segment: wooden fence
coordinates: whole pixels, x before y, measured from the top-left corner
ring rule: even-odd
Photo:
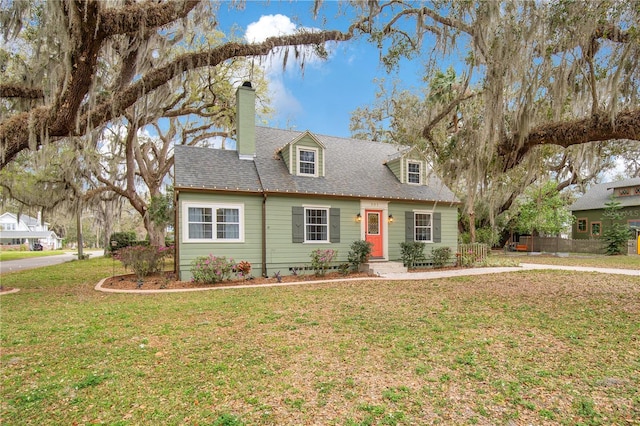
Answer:
[[[475,243],[469,243],[467,244],[458,244],[458,247],[456,255],[457,257],[457,264],[461,266],[470,266],[477,263],[483,262],[486,258],[489,252],[489,247],[487,244]]]
[[[518,243],[520,245],[526,245],[526,251],[531,252],[564,253],[580,253],[605,254],[605,241],[596,239],[567,239],[559,237],[539,237],[521,236]],[[628,246],[628,253],[633,255],[636,251],[636,241],[629,241]]]

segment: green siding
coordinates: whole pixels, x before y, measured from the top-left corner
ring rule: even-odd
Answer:
[[[237,124],[237,151],[240,156],[255,156],[255,91],[250,87],[240,86],[236,92]]]
[[[402,179],[401,164],[402,159],[398,158],[391,161],[387,163],[387,166],[400,182],[404,182],[403,177]]]
[[[216,242],[204,243],[184,242],[185,231],[183,221],[181,203],[177,210],[178,218],[177,223],[179,235],[178,245],[180,256],[179,262],[180,274],[180,280],[191,280],[190,265],[195,258],[212,254],[219,256],[224,256],[238,261],[243,260],[249,261],[252,265],[252,275],[257,276],[262,275],[261,264],[261,229],[262,195],[234,195],[191,193],[179,192],[179,202],[229,203],[236,204],[244,204],[244,242],[237,243],[233,242]]]
[[[406,219],[405,212],[416,210],[420,210],[431,211],[440,213],[441,227],[441,239],[439,243],[426,243],[425,252],[426,257],[429,258],[432,249],[440,247],[450,247],[454,254],[457,250],[458,233],[457,212],[457,206],[453,206],[440,204],[434,209],[434,203],[410,203],[394,202],[389,204],[389,212],[395,219],[393,223],[389,225],[389,260],[401,260],[401,255],[400,244],[406,241]]]
[[[406,183],[407,179],[408,161],[413,160],[421,163],[421,181],[425,186],[428,181],[427,165],[423,158],[419,154],[412,151],[407,155],[401,157],[388,162],[387,166],[401,183]]]
[[[313,148],[318,150],[318,157],[317,161],[318,167],[318,173],[317,173],[319,177],[323,176],[324,164],[324,148],[315,141],[310,135],[306,135],[294,144],[292,150],[291,154],[292,158],[290,159],[292,167],[292,174],[297,174],[297,148],[302,147]],[[288,151],[289,147],[288,146],[284,149]]]
[[[413,149],[408,155],[403,158],[404,164],[404,175],[402,181],[404,183],[408,182],[407,181],[408,161],[412,160],[418,162],[420,162],[421,166],[421,179],[422,185],[426,185],[428,181],[427,176],[427,165],[423,158],[416,152]]]
[[[603,233],[611,223],[611,220],[603,217],[604,209],[598,209],[596,210],[574,211],[573,214],[575,216],[576,220],[572,226],[572,233],[573,239],[584,239],[601,238]],[[623,207],[620,211],[622,216],[622,220],[616,221],[624,225],[628,225],[629,221],[632,220],[640,221],[640,206],[632,206],[630,207]],[[595,237],[591,235],[591,224],[594,222],[601,222],[601,233],[600,237]],[[587,232],[578,232],[578,219],[587,219]]]
[[[330,248],[339,251],[334,264],[346,263],[351,243],[362,238],[362,222],[356,222],[355,217],[361,208],[360,200],[331,199],[317,198],[309,199],[278,195],[269,195],[266,200],[266,217],[267,225],[266,234],[267,246],[266,253],[267,273],[271,276],[277,272],[288,276],[291,267],[310,267],[310,255],[313,250]],[[252,195],[196,194],[180,192],[179,203],[188,202],[204,202],[244,204],[245,241],[241,243],[183,243],[182,204],[178,209],[179,244],[181,280],[191,280],[190,263],[194,258],[210,254],[248,261],[252,264],[252,275],[257,276],[262,275],[262,205],[263,199],[261,195]],[[447,246],[455,253],[457,245],[457,207],[439,204],[436,209],[432,203],[388,202],[388,211],[395,219],[393,223],[388,224],[388,260],[400,260],[400,243],[405,241],[405,211],[422,210],[439,212],[441,219],[441,243],[427,243],[425,253],[429,257],[432,248]],[[319,206],[332,208],[334,221],[338,208],[340,215],[339,223],[340,241],[333,243],[294,243],[292,233],[292,214],[294,207]]]
[[[337,264],[346,262],[351,243],[360,238],[360,224],[353,219],[360,208],[360,200],[314,199],[307,199],[295,197],[276,196],[270,195],[267,200],[267,268],[270,275],[279,271],[284,275],[289,275],[289,267],[302,267],[310,265],[310,255],[313,250],[330,248],[338,251]],[[307,205],[322,206],[340,209],[340,243],[293,243],[292,236],[292,206],[301,207]]]
[[[286,145],[280,152],[284,162],[285,162],[288,171],[290,168],[292,159],[290,153],[290,146]]]

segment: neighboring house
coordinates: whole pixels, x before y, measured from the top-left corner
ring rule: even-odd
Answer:
[[[346,262],[352,242],[365,239],[373,243],[372,258],[382,261],[401,259],[400,242],[419,241],[426,243],[425,255],[429,256],[432,248],[447,246],[455,253],[457,245],[457,212],[459,201],[428,169],[427,165],[413,149],[382,143],[333,137],[305,132],[255,127],[255,91],[246,83],[237,90],[237,151],[183,146],[175,146],[176,242],[176,263],[181,280],[191,279],[190,264],[195,258],[210,254],[251,262],[253,275],[291,274],[296,269],[310,265],[310,253],[318,248],[338,250],[336,264]]]
[[[43,222],[40,217],[34,218],[27,215],[20,215],[19,220],[17,215],[12,213],[7,212],[0,215],[0,245],[5,246],[15,246],[26,245],[31,249],[35,243],[41,244],[45,250],[53,250],[62,248],[62,239],[57,236],[54,231],[48,229],[49,223]]]
[[[569,208],[576,219],[572,231],[573,239],[601,238],[607,226],[611,223],[609,218],[602,217],[607,203],[612,200],[619,202],[622,208],[620,211],[622,216],[620,223],[627,225],[633,229],[640,229],[640,178],[633,178],[620,181],[595,185],[591,188]]]

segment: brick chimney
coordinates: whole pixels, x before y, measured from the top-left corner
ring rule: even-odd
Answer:
[[[237,89],[236,96],[236,137],[237,151],[240,159],[245,160],[254,160],[255,156],[255,104],[256,94],[250,82],[246,81]]]

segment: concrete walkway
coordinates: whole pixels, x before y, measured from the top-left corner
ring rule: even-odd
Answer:
[[[538,264],[521,263],[519,267],[497,267],[475,268],[448,270],[437,270],[422,272],[413,272],[390,274],[385,274],[380,277],[395,280],[420,280],[442,278],[462,276],[480,275],[509,272],[532,270],[561,270],[583,272],[592,272],[636,276],[640,277],[640,270],[588,267]]]
[[[562,270],[584,272],[595,272],[608,274],[612,274],[636,276],[640,277],[640,270],[624,269],[609,268],[589,267],[573,266],[553,265],[531,264],[525,263],[521,263],[521,267],[526,270],[536,270],[543,269]]]
[[[103,279],[95,286],[95,290],[110,293],[134,293],[143,294],[183,292],[263,287],[274,287],[317,284],[331,282],[378,280],[424,280],[454,277],[492,274],[510,272],[537,270],[562,270],[584,272],[592,272],[636,276],[640,277],[640,270],[606,268],[532,264],[522,264],[516,267],[493,267],[458,269],[442,270],[435,270],[423,272],[390,273],[374,277],[366,277],[294,282],[259,284],[254,285],[246,284],[235,286],[211,287],[183,289],[151,290],[129,290],[107,289],[101,286],[107,278]]]

